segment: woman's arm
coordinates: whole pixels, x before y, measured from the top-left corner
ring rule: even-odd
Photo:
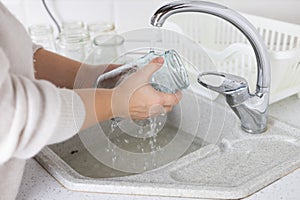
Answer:
[[[80,88],[88,88],[92,87],[92,86],[99,75],[111,70],[119,66],[120,65],[112,65],[114,64],[106,65],[90,65],[79,62],[60,55],[43,49],[38,49],[34,55],[34,59],[35,61],[34,65],[36,73],[35,74],[36,79],[40,79],[47,80],[51,82],[58,87],[71,89]]]
[[[53,83],[58,87],[74,88],[76,92],[81,98],[85,106],[86,116],[84,124],[82,128],[86,128],[100,121],[106,120],[115,117],[131,117],[135,119],[142,119],[162,112],[162,110],[169,112],[173,106],[177,104],[181,98],[181,94],[168,94],[156,91],[149,83],[149,80],[152,74],[161,67],[164,62],[162,58],[155,59],[148,64],[148,66],[137,72],[125,80],[118,86],[112,89],[80,89],[77,83],[75,89],[73,84],[76,82],[82,83],[82,85],[91,85],[98,76],[116,66],[111,65],[106,68],[106,65],[101,66],[83,65],[81,63],[42,49],[39,49],[34,56],[35,59],[36,79],[44,79]],[[85,82],[91,81],[91,83],[86,84]]]
[[[46,145],[62,141],[73,136],[79,129],[82,125],[85,119],[85,107],[80,97],[71,90],[65,89],[59,89],[49,82],[41,80],[33,80],[27,77],[13,72],[9,60],[4,51],[0,48],[0,108],[1,112],[0,117],[0,165],[14,157],[25,159],[34,155]],[[24,65],[19,67],[29,67]]]
[[[159,114],[163,112],[168,112],[172,110],[172,107],[179,103],[181,96],[180,91],[175,94],[169,94],[157,91],[149,84],[149,80],[153,73],[159,69],[164,62],[162,58],[156,58],[141,70],[138,70],[137,72],[123,80],[121,84],[112,89],[83,89],[75,90],[76,92],[81,98],[85,106],[86,116],[82,129],[86,128],[99,122],[114,117],[123,117],[137,119],[142,119],[147,118],[150,116]]]
[[[54,53],[41,48],[41,49],[37,50],[34,56],[35,77],[38,79],[42,79],[47,80],[59,87],[63,87],[71,89],[73,88],[74,82],[78,71],[81,65],[81,63]]]

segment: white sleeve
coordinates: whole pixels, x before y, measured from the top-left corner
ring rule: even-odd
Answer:
[[[37,50],[44,47],[42,47],[42,46],[34,43],[33,42],[32,47],[33,54],[36,53]]]
[[[49,82],[40,80],[31,80],[23,76],[19,76],[10,72],[9,67],[9,61],[0,47],[0,165],[12,158],[19,158],[24,159],[32,157],[40,151],[45,145],[62,141],[75,135],[81,127],[85,117],[85,111],[84,106],[79,96],[71,90],[57,88]]]

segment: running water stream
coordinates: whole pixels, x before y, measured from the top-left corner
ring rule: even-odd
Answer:
[[[153,117],[143,120],[138,120],[122,119],[121,121],[117,120],[111,120],[111,129],[107,139],[109,144],[111,142],[109,136],[114,135],[116,131],[122,131],[122,134],[117,134],[120,135],[125,134],[133,137],[129,138],[125,137],[123,139],[123,145],[133,145],[129,143],[136,143],[137,141],[136,148],[136,152],[143,153],[150,153],[152,158],[150,163],[145,160],[144,165],[144,171],[146,171],[149,165],[153,165],[150,168],[157,165],[155,160],[156,151],[160,151],[162,149],[159,143],[157,143],[157,135],[164,125],[166,120],[166,114],[160,114],[162,115]],[[158,42],[162,42],[162,33],[160,29],[152,29],[151,37],[149,39],[149,52],[154,51],[155,53],[156,47]],[[114,167],[117,157],[115,150],[116,144],[111,144],[107,145],[112,154],[112,164]],[[157,84],[152,86],[159,90],[164,90]],[[118,139],[113,140],[117,141]]]

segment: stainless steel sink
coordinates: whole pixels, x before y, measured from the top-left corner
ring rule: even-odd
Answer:
[[[239,119],[224,105],[220,104],[224,99],[214,102],[205,99],[186,90],[181,104],[168,115],[166,124],[157,137],[163,146],[174,138],[174,130],[183,136],[180,141],[173,146],[179,148],[192,137],[196,137],[191,144],[177,160],[157,169],[141,173],[129,173],[116,170],[106,166],[94,158],[84,146],[78,136],[76,136],[65,142],[47,147],[36,157],[39,163],[62,184],[69,189],[81,191],[126,194],[151,195],[165,196],[188,197],[219,199],[241,199],[254,193],[300,167],[300,131],[294,127],[271,117],[268,126],[268,130],[264,134],[256,135],[247,134],[240,129]],[[87,130],[85,134],[92,134],[97,130],[92,128]],[[128,150],[136,146],[136,143],[132,142],[133,146],[127,145]],[[183,111],[188,114],[183,115]]]

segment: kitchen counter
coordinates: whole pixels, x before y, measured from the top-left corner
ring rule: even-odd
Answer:
[[[109,194],[91,193],[71,191],[65,188],[61,185],[45,170],[33,159],[29,159],[27,163],[19,194],[16,200],[55,200],[62,199],[69,200],[67,199],[78,200],[111,199],[109,200],[119,199],[152,200],[156,199],[165,200],[178,200],[179,198],[147,196],[118,195],[114,194]],[[282,178],[258,192],[245,199],[248,200],[298,200],[300,196],[300,192],[299,188],[300,184],[300,168],[292,173]],[[271,106],[270,113],[273,116],[300,129],[300,112],[295,108],[300,108],[300,100],[295,96]]]
[[[143,196],[123,195],[111,194],[89,193],[83,192],[71,191],[65,188],[61,185],[44,169],[33,159],[29,159],[27,163],[24,175],[19,194],[16,200],[62,200],[60,199],[68,200],[100,200],[98,199],[105,200],[140,200],[179,200],[180,198],[157,197],[151,196]],[[300,169],[299,171],[299,178],[300,176]],[[187,198],[184,199],[188,200]]]
[[[108,194],[90,193],[71,191],[65,188],[61,185],[44,169],[33,159],[29,159],[27,163],[23,180],[21,186],[19,194],[16,200],[62,200],[60,199],[69,200],[105,200],[151,200],[179,200],[180,198],[157,197],[143,196],[124,195]],[[244,200],[299,200],[300,194],[299,185],[300,187],[300,168],[294,172],[279,180],[260,191],[249,197]],[[187,197],[183,199],[188,200]]]

